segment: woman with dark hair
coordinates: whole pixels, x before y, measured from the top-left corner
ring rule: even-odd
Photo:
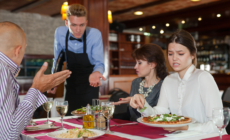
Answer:
[[[116,102],[115,105],[123,104],[125,103],[129,103],[132,96],[136,95],[137,94],[144,97],[150,106],[156,106],[159,96],[161,86],[164,79],[168,74],[165,63],[165,60],[164,55],[161,48],[158,46],[154,44],[145,44],[140,48],[133,51],[132,56],[136,61],[136,65],[135,66],[136,72],[139,78],[134,79],[131,86],[130,97],[124,98],[120,98],[120,101]],[[136,121],[141,115],[141,114],[131,107],[129,107],[130,119],[132,121]]]
[[[175,114],[181,116],[181,115],[185,116],[190,117],[196,120],[196,123],[190,124],[182,127],[168,128],[164,129],[169,131],[184,130],[195,130],[205,132],[217,132],[217,128],[212,121],[212,109],[217,108],[223,107],[219,93],[219,90],[216,84],[212,75],[205,71],[196,68],[196,55],[197,51],[195,41],[191,35],[191,34],[184,30],[178,30],[171,36],[169,41],[167,50],[168,56],[168,60],[170,65],[176,73],[174,73],[166,77],[162,85],[159,100],[157,106],[153,107],[149,106],[145,99],[140,96],[135,96],[131,99],[130,104],[133,108],[139,108],[148,107],[143,113],[144,117],[145,116],[160,114],[166,114],[170,113]]]

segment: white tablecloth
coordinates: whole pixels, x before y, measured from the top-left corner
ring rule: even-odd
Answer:
[[[173,140],[177,139],[182,140],[198,140],[206,138],[215,137],[219,135],[218,133],[213,133],[211,134],[203,134],[199,136],[188,137],[184,138],[170,138],[168,137],[156,139],[157,140]],[[114,135],[130,139],[137,140],[149,140],[151,139],[147,138],[131,135],[123,133],[115,132],[111,134]],[[41,133],[43,134],[38,134],[26,135],[22,134],[23,140],[38,140],[33,137],[39,136],[43,136],[47,134],[48,133]],[[82,127],[82,125],[79,125],[63,121],[64,124],[66,124],[77,127]],[[56,117],[55,118],[51,118],[49,119],[57,122],[60,122],[60,117]],[[74,116],[68,116],[64,117],[64,119],[73,118],[77,118]],[[46,120],[46,118],[42,119],[34,119],[34,121],[37,121]]]

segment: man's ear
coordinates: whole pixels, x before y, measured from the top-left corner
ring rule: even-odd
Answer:
[[[15,47],[14,52],[14,56],[17,57],[18,57],[21,51],[22,47],[23,46],[19,45]]]
[[[65,20],[65,24],[69,29],[68,21],[69,20]]]

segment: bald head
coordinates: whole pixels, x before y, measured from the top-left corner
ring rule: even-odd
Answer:
[[[26,37],[24,31],[17,25],[11,22],[0,22],[0,51],[3,52],[7,52],[11,50],[20,45],[23,46],[26,42]]]

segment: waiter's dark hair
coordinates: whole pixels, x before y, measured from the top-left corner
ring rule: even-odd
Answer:
[[[69,6],[68,5],[67,12],[67,20],[72,14],[72,16],[83,17],[87,17],[87,12],[86,8],[82,5],[78,4],[73,4]]]
[[[189,51],[192,56],[194,56],[194,59],[192,61],[193,65],[195,65],[196,67],[197,61],[196,55],[197,51],[196,44],[194,39],[190,33],[186,31],[181,29],[182,30],[177,30],[177,31],[173,33],[169,39],[169,41],[167,47],[167,54],[168,52],[168,45],[171,43],[177,43],[182,45],[186,47],[186,49],[187,47]]]
[[[137,49],[132,52],[132,57],[136,60],[143,60],[148,62],[151,63],[153,62],[156,63],[156,68],[155,66],[156,72],[156,76],[162,79],[163,80],[168,74],[166,66],[166,63],[164,55],[162,49],[158,45],[154,44],[146,44],[141,47]]]

